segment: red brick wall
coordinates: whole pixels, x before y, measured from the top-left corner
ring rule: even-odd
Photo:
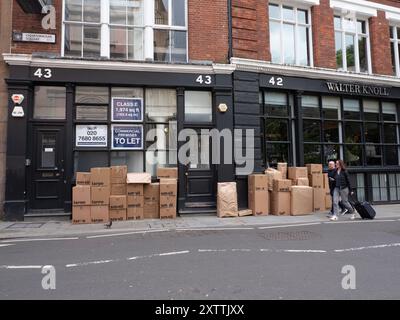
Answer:
[[[227,0],[188,0],[188,28],[189,32],[188,39],[189,46],[188,51],[190,60],[208,60],[220,63],[228,63],[229,42],[228,21],[228,9]]]
[[[50,34],[56,34],[56,43],[54,44],[19,42],[12,42],[12,48],[11,46],[12,53],[24,53],[29,54],[33,52],[42,52],[61,53],[61,43],[62,7],[62,0],[54,0],[53,4],[56,10],[56,30],[44,30],[41,25],[42,20],[45,16],[45,14],[28,14],[24,12],[16,1],[14,0],[12,17],[13,19],[13,31],[24,32]]]
[[[368,0],[366,1],[374,2],[390,6],[399,7],[400,7],[400,1],[398,0]]]
[[[333,10],[330,6],[329,0],[320,0],[320,6],[313,6],[311,10],[312,20],[313,48],[314,66],[317,67],[336,69],[335,41],[334,36]]]

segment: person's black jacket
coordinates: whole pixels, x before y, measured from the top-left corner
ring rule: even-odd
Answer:
[[[336,170],[334,169],[330,169],[332,170],[328,170],[328,172],[329,188],[331,192],[332,193],[335,187],[336,183],[335,178],[335,174]]]
[[[335,187],[338,183],[340,188],[341,189],[345,189],[347,186],[351,192],[351,186],[348,172],[345,170],[341,170],[341,174],[339,175],[337,171],[337,170],[334,171]]]

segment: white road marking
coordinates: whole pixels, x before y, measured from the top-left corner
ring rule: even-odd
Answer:
[[[335,252],[343,252],[358,251],[368,249],[384,248],[391,247],[395,247],[400,246],[400,243],[393,243],[391,244],[384,244],[380,245],[368,246],[355,248],[341,249],[337,249],[333,251]]]
[[[71,264],[67,264],[66,266],[67,268],[71,267],[84,266],[93,265],[104,264],[112,262],[118,261],[118,259],[116,260],[106,260],[94,261],[81,263]]]
[[[261,230],[264,229],[269,229],[280,228],[293,227],[302,226],[317,225],[321,224],[321,222],[317,222],[315,223],[309,223],[299,224],[283,225],[272,226],[264,227],[259,227],[257,228]]]
[[[340,221],[327,221],[322,223],[327,224],[342,224],[359,223],[363,223],[370,222],[368,223],[375,222],[395,222],[396,220],[385,219],[381,219],[379,220],[358,220]]]
[[[327,251],[323,250],[297,250],[291,249],[289,250],[276,250],[276,252],[280,252],[297,253],[327,253]]]
[[[271,252],[274,250],[270,249],[260,249],[260,252]]]
[[[2,265],[4,266],[0,266],[0,268],[7,269],[41,269],[42,267],[43,266],[35,265],[18,266],[12,265],[8,266],[6,265]]]
[[[198,252],[225,252],[228,250],[226,249],[198,249]]]
[[[232,228],[226,227],[217,227],[213,228],[178,228],[173,231],[216,231],[233,230],[253,230],[256,228],[252,227],[230,227]]]
[[[170,252],[166,253],[156,254],[153,256],[169,256],[174,255],[185,254],[191,252],[188,250],[184,250],[186,251]]]
[[[15,244],[0,244],[0,247],[6,247],[14,245]]]
[[[250,252],[253,250],[249,249],[231,249],[232,252]]]
[[[122,233],[109,234],[90,236],[85,237],[88,239],[100,238],[109,237],[123,236],[126,235],[141,234],[150,233],[161,232],[165,232],[170,230],[164,230],[160,229],[158,230],[147,230],[130,232]]]
[[[5,243],[24,242],[42,241],[54,241],[71,240],[77,240],[80,238],[76,237],[72,237],[70,238],[45,238],[27,239],[21,239],[7,240],[3,240],[0,242]]]

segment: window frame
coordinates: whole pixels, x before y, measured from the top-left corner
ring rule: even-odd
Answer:
[[[399,45],[400,47],[400,41],[398,31],[400,31],[400,26],[391,24],[389,26],[389,30],[390,44],[394,44],[394,54],[395,56],[393,57],[395,62],[394,69],[394,74],[396,77],[400,77],[400,50]],[[390,37],[390,32],[392,29],[392,33],[393,37]]]

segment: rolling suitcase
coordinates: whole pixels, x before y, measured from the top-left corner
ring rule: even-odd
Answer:
[[[354,200],[353,198],[353,205],[357,212],[358,212],[362,219],[374,219],[376,215],[376,212],[370,203],[363,201],[365,202],[359,202],[358,200]]]

